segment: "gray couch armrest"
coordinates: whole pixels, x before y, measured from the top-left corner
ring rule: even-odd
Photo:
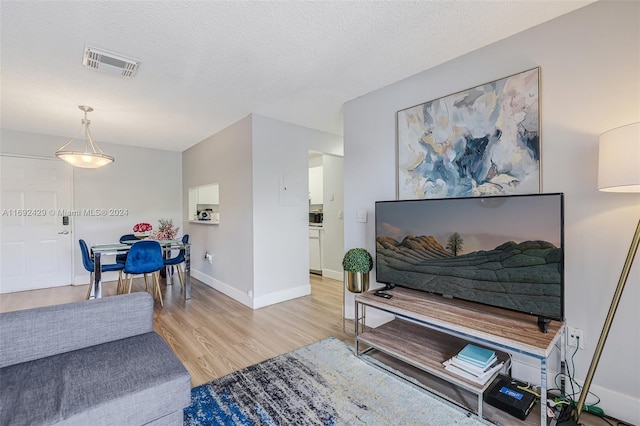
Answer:
[[[153,298],[147,293],[134,293],[72,303],[5,313],[0,314],[0,368],[15,364],[42,358],[153,331]]]

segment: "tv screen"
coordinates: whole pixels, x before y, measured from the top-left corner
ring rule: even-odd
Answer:
[[[375,210],[376,240],[376,281],[394,286],[399,286],[536,315],[540,318],[564,320],[563,281],[563,193],[545,194],[389,201],[376,201]]]

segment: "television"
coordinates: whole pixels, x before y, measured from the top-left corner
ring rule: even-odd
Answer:
[[[411,200],[379,201],[375,203],[376,252],[375,260],[376,280],[390,288],[397,286],[419,290],[451,298],[456,298],[525,313],[538,317],[538,323],[543,332],[550,320],[564,320],[564,197],[562,193]]]

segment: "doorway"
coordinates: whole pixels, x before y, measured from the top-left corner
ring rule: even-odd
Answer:
[[[343,218],[344,204],[344,182],[343,157],[316,151],[309,151],[309,214],[310,218],[309,231],[310,257],[310,271],[331,279],[342,280],[342,258],[344,251],[344,222]]]

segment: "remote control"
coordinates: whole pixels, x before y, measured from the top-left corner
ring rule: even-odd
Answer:
[[[374,294],[377,296],[382,297],[388,299],[392,298],[392,295],[388,293],[381,291],[376,291]]]

